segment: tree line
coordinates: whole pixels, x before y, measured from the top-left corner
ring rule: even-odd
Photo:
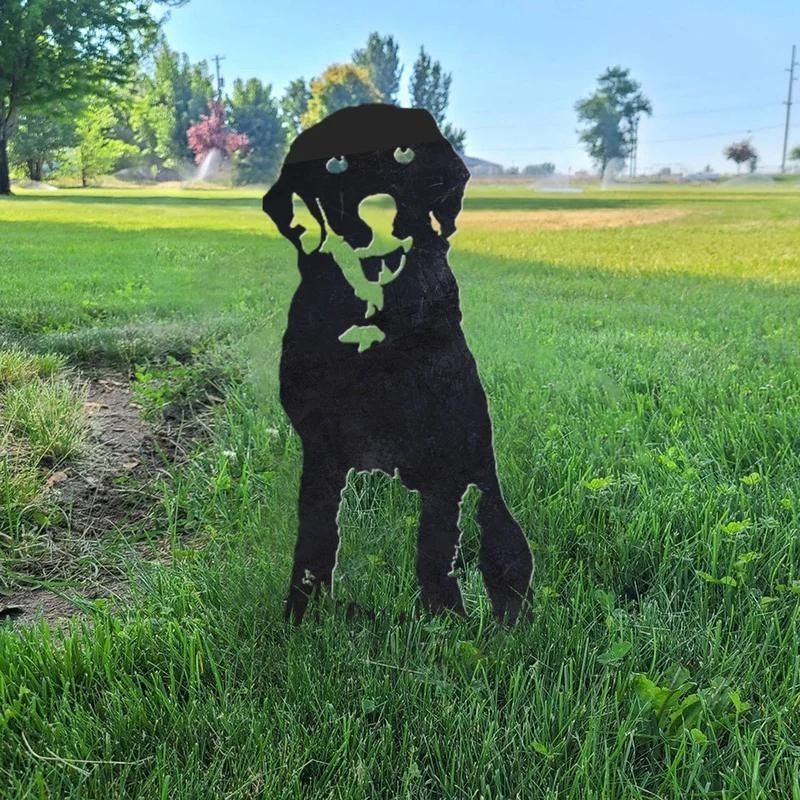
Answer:
[[[12,174],[35,181],[56,175],[74,176],[85,186],[101,175],[120,172],[136,179],[170,180],[185,177],[188,164],[201,162],[212,148],[230,160],[232,179],[237,184],[272,182],[290,141],[298,132],[342,107],[368,102],[397,103],[404,71],[394,37],[372,33],[347,63],[333,64],[318,77],[293,80],[280,95],[259,78],[235,79],[226,95],[217,92],[207,62],[194,62],[171,48],[163,35],[164,8],[182,5],[188,0],[6,0],[0,4],[0,194],[10,194]],[[428,109],[457,150],[463,151],[466,133],[447,120],[452,75],[422,47],[410,70],[408,88],[412,106]]]
[[[255,78],[233,80],[231,92],[223,96],[217,92],[206,61],[195,62],[170,48],[162,33],[165,9],[185,4],[184,0],[0,0],[0,194],[11,193],[11,172],[35,181],[59,174],[74,176],[85,186],[101,175],[122,171],[134,179],[176,179],[185,177],[188,164],[201,162],[212,149],[228,158],[235,184],[272,182],[289,142],[298,132],[342,107],[368,102],[397,103],[404,71],[394,37],[373,32],[347,63],[334,64],[312,80],[298,77],[278,95],[270,84]],[[653,113],[652,104],[628,69],[614,65],[598,76],[596,91],[574,104],[580,126],[577,136],[601,173],[612,162],[623,163],[636,155],[640,119]],[[466,134],[447,118],[453,76],[422,47],[407,74],[410,105],[428,109],[457,151],[464,153]],[[725,148],[726,158],[755,170],[759,156],[748,139]],[[556,169],[550,162],[525,166],[521,174],[546,176]],[[800,160],[800,146],[790,156]]]
[[[642,116],[652,116],[653,108],[652,103],[641,90],[641,85],[631,77],[630,70],[618,66],[608,68],[598,77],[596,90],[590,95],[577,101],[575,108],[582,127],[578,130],[579,138],[591,158],[601,173],[614,161],[623,164],[634,155],[638,142],[638,131],[639,121]],[[745,163],[751,173],[756,171],[760,155],[749,138],[733,142],[724,148],[723,156],[737,165],[737,173]],[[800,144],[789,153],[789,159],[800,161]],[[708,166],[706,172],[712,172]]]

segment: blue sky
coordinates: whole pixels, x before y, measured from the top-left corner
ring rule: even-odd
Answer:
[[[192,0],[187,6],[173,10],[165,31],[172,46],[198,61],[221,53],[225,79],[259,77],[280,92],[292,78],[316,76],[331,63],[346,61],[372,30],[396,36],[405,67],[403,96],[410,66],[422,44],[453,76],[449,118],[467,131],[467,153],[509,165],[553,161],[561,171],[585,168],[590,162],[577,143],[574,101],[592,91],[597,75],[611,64],[629,67],[653,102],[654,115],[640,124],[640,168],[724,168],[723,146],[750,133],[765,165],[779,165],[791,44],[800,44],[800,0],[672,0],[668,2],[613,0],[604,3],[587,0],[498,1],[470,0],[339,0],[327,2],[252,0]],[[800,85],[798,81],[790,141],[800,145]]]

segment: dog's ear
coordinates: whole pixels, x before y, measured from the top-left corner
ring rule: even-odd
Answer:
[[[292,242],[296,247],[300,248],[300,239],[303,229],[301,225],[292,225],[294,217],[293,194],[290,177],[284,169],[277,181],[263,197],[262,206],[263,210],[273,221],[281,234]]]
[[[430,212],[438,222],[440,227],[440,235],[446,239],[456,232],[456,219],[462,209],[463,190],[448,195],[444,198],[437,199],[432,205]]]
[[[447,240],[456,230],[456,219],[461,212],[464,192],[467,182],[470,176],[466,167],[449,142],[444,142],[442,161],[446,165],[444,169],[446,192],[439,192],[430,200],[428,212],[433,215],[440,225],[440,235]]]
[[[294,167],[290,166],[284,168],[279,179],[263,197],[262,206],[264,211],[273,221],[281,234],[294,244],[299,251],[307,252],[303,245],[302,238],[307,229],[303,224],[295,224],[294,197],[301,199],[308,210],[320,227],[319,238],[320,242],[325,238],[325,225],[315,198],[306,198],[291,187],[300,182],[297,176],[290,174]]]
[[[274,222],[281,234],[290,238],[291,224],[294,214],[292,200],[292,192],[286,175],[282,174],[264,196],[262,202],[262,209]]]

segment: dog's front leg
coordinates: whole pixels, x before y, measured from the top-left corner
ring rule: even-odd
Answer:
[[[301,623],[310,596],[324,590],[331,591],[339,540],[337,515],[341,498],[341,493],[346,481],[346,471],[327,468],[325,464],[307,453],[304,457],[304,465],[300,488],[298,507],[298,536],[295,549],[294,562],[285,613],[286,619],[292,619],[297,624]]]
[[[478,521],[482,531],[479,559],[479,565],[493,608],[493,613],[499,620],[513,623],[518,618],[524,603],[530,600],[531,591],[530,587],[533,570],[533,558],[527,539],[506,505],[498,482],[495,476],[487,487],[481,487],[482,492],[478,507]]]
[[[423,603],[426,609],[434,613],[450,610],[462,615],[465,614],[461,593],[456,577],[452,574],[460,537],[458,525],[461,496],[457,493],[423,492],[420,524],[418,536],[417,573]]]

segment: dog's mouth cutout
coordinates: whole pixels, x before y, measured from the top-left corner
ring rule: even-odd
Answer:
[[[374,256],[363,257],[360,259],[363,271],[367,280],[374,282],[381,280],[383,274],[383,285],[387,285],[397,278],[404,268],[406,259],[406,253],[403,247],[397,247],[396,249],[387,253]],[[387,271],[391,273],[391,277],[387,276]]]
[[[317,250],[321,253],[330,254],[357,297],[366,304],[364,319],[368,320],[384,308],[384,288],[398,278],[405,266],[408,253],[414,242],[412,235],[401,239],[394,235],[392,228],[395,215],[383,216],[371,229],[373,238],[366,247],[354,248],[330,226],[322,203],[316,198],[317,210],[323,222],[317,235],[307,227],[300,235],[301,248],[307,253]],[[346,344],[357,344],[359,353],[366,351],[374,344],[385,340],[385,334],[376,324],[351,326],[339,336],[339,341]],[[391,195],[377,194],[363,198],[359,204],[359,217],[363,203],[368,200],[390,200],[396,212],[396,204]]]

